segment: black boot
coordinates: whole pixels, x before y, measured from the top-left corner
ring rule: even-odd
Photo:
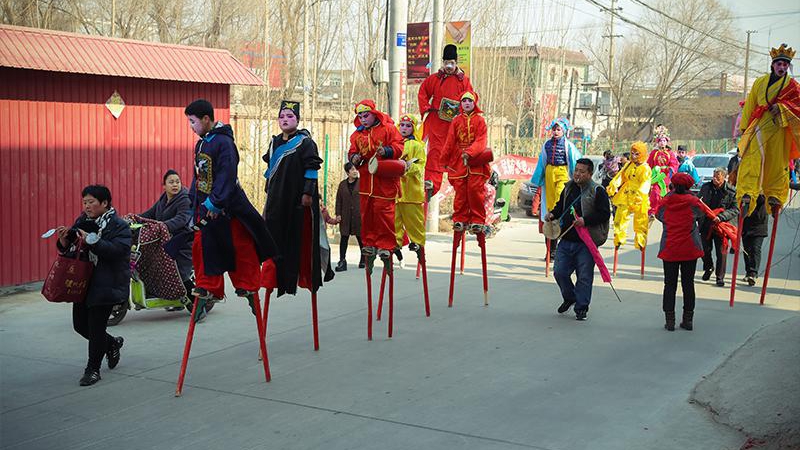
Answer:
[[[676,321],[675,311],[665,311],[665,323],[664,328],[669,331],[674,331],[675,329],[675,319]]]
[[[95,369],[86,368],[84,374],[79,382],[80,386],[89,386],[94,384],[100,380],[101,378],[99,370]]]
[[[682,321],[679,326],[684,329],[689,331],[693,330],[693,311],[685,311],[684,309],[683,313],[683,317]]]
[[[108,368],[113,369],[118,365],[121,355],[120,350],[124,343],[124,339],[120,336],[113,338],[113,343],[108,345],[109,347],[106,353]]]
[[[347,269],[347,264],[346,260],[340,260],[337,265],[335,269],[336,272],[340,272],[348,270]]]

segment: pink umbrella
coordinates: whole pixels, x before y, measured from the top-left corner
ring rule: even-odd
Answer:
[[[583,226],[576,226],[575,229],[578,235],[588,248],[593,259],[600,272],[602,280],[610,285],[617,298],[621,303],[621,299],[613,286],[611,276],[597,247],[592,240],[587,228]]]

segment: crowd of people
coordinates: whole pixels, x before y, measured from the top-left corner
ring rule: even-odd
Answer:
[[[458,66],[455,46],[445,46],[442,67],[422,84],[418,98],[420,117],[405,113],[396,122],[367,98],[356,104],[344,179],[339,185],[333,217],[320,202],[318,172],[323,163],[311,133],[300,127],[300,103],[283,100],[276,116],[281,132],[273,137],[263,159],[269,166],[264,174],[267,197],[261,214],[255,209],[237,180],[239,156],[231,126],[215,120],[213,105],[204,99],[192,102],[183,112],[198,139],[194,149],[194,177],[188,189],[183,186],[179,172],[167,170],[162,177],[163,195],[139,217],[163,223],[172,239],[166,244],[187,293],[186,309],[195,310],[194,321],[203,320],[206,303],[220,301],[225,295],[223,276],[227,272],[237,295],[247,300],[258,321],[258,290],[295,295],[300,287],[315,293],[335,276],[325,224],[338,224],[341,238],[336,272],[346,271],[348,239],[355,236],[362,254],[358,265],[370,273],[377,257],[389,271],[394,257],[405,244],[424,261],[426,202],[441,189],[444,172],[455,191],[453,218],[453,271],[457,246],[466,231],[476,235],[483,252],[487,229],[486,204],[492,154],[487,145],[486,124],[468,77]],[[742,112],[740,152],[728,166],[715,169],[712,179],[702,184],[683,144],[673,151],[668,128],[656,126],[651,147],[641,140],[620,156],[605,152],[600,183],[593,182],[594,162],[583,157],[569,138],[571,124],[567,118],[557,118],[547,127],[551,136],[543,145],[531,181],[541,194],[540,223],[552,233],[546,239],[547,257],[554,260],[554,276],[563,297],[558,314],[573,308],[577,321],[587,320],[598,248],[613,234],[615,251],[625,244],[629,222],[633,220],[634,248],[644,253],[653,219],[664,224],[658,257],[663,260],[665,329],[674,331],[677,284],[680,278],[683,294],[682,329],[693,330],[694,288],[697,259],[702,257],[704,282],[714,275],[717,287],[725,285],[727,251],[742,238],[747,282],[754,286],[760,269],[761,251],[767,232],[768,206],[774,211],[786,202],[791,179],[786,165],[796,154],[800,89],[785,72],[794,53],[784,46],[773,51],[772,73],[757,79]],[[86,386],[100,381],[100,365],[105,355],[110,370],[118,364],[124,339],[107,334],[106,325],[112,306],[129,301],[131,228],[112,206],[111,192],[105,186],[91,185],[82,190],[83,210],[72,227],[58,227],[58,251],[83,255],[95,265],[85,300],[73,305],[73,329],[88,340],[89,359],[79,385]],[[765,129],[778,123],[787,133],[753,141],[754,126]],[[698,196],[690,190],[700,184]]]

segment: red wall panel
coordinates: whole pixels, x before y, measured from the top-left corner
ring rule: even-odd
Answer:
[[[140,212],[148,208],[162,192],[161,176],[169,167],[178,170],[187,186],[192,180],[192,151],[196,138],[182,113],[186,105],[200,96],[214,103],[217,120],[229,122],[229,86],[48,72],[0,67],[0,134],[0,257],[0,287],[42,280],[55,256],[55,241],[38,238],[44,231],[59,225],[71,225],[81,210],[80,190],[87,184],[106,184],[112,190],[113,204],[121,214]],[[120,94],[126,105],[120,117],[115,120],[104,104],[115,90]]]

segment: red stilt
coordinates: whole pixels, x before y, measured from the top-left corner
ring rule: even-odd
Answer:
[[[769,251],[764,275],[760,300],[760,305],[764,304],[772,261],[773,253],[775,244],[780,213],[781,205],[774,205],[772,208],[773,222],[772,233],[770,241]]]
[[[420,279],[421,264],[418,259],[415,277],[417,278],[415,279]]]
[[[550,239],[546,239],[546,248],[545,269],[545,277],[549,277],[550,265],[550,253],[551,249],[550,244]]]
[[[386,271],[388,271],[389,285],[389,305],[388,334],[388,338],[392,338],[393,334],[393,320],[394,300],[393,289],[394,285],[393,278],[393,258],[394,257],[390,256],[389,265]]]
[[[263,315],[262,322],[265,330],[264,335],[267,336],[268,313],[270,304],[271,296],[273,289],[267,287],[266,291],[267,295],[266,294],[265,301],[263,311]],[[259,349],[259,354],[258,358],[260,362],[262,359],[262,355]]]
[[[482,232],[477,234],[477,238],[479,246],[481,250],[481,257],[483,280],[484,302],[484,306],[488,306],[488,276],[487,271],[486,242],[486,234]]]
[[[618,262],[618,254],[619,246],[615,246],[614,252],[613,265],[613,276],[616,277]]]
[[[457,254],[458,246],[461,240],[461,236],[459,234],[463,232],[454,232],[452,254],[450,280],[449,296],[448,301],[448,307],[452,307],[453,303],[454,281],[455,272],[456,264],[456,258]]]
[[[314,350],[317,351],[319,350],[319,344],[318,321],[317,296],[317,294],[312,292],[311,296],[312,314],[313,337],[314,345]],[[264,324],[266,328],[266,321]]]
[[[192,311],[190,318],[189,325],[180,369],[175,394],[176,398],[181,396],[187,367],[188,359],[190,353],[196,321],[194,319],[196,316],[196,311],[198,307],[199,300],[197,296],[195,296]]]
[[[371,286],[370,261],[369,262],[370,257],[366,257],[367,261],[367,266],[365,270],[366,277],[367,291],[368,318],[367,331],[368,340],[372,341],[372,291]]]
[[[254,305],[257,328],[259,335],[259,342],[261,355],[263,356],[262,361],[264,369],[266,383],[271,381],[271,377],[269,365],[268,354],[266,344],[266,325],[262,320],[262,313],[258,291],[253,294],[253,303]]]
[[[380,321],[382,313],[382,307],[384,295],[385,286],[387,275],[385,267],[382,273],[380,288],[379,297],[379,301],[377,306],[376,317],[376,321]]]
[[[461,243],[460,267],[460,274],[462,275],[464,274],[465,258],[466,236],[466,233],[462,232]]]
[[[426,263],[425,248],[420,246],[420,251],[419,265],[421,266],[423,281],[424,301],[425,307],[426,317],[430,317],[430,308],[428,288]]]
[[[640,279],[644,279],[645,269],[645,257],[646,247],[642,247],[641,250],[641,256],[640,275]]]
[[[747,216],[749,207],[749,202],[742,201],[739,206],[739,214],[736,241],[733,243],[734,247],[734,257],[731,280],[731,284],[729,302],[729,307],[734,307],[735,292],[738,268],[739,257],[740,253],[743,222],[744,217]]]

